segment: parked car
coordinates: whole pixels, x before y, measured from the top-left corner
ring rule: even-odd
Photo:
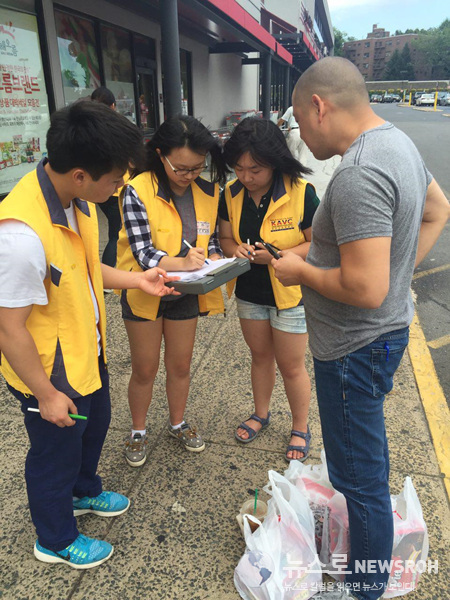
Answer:
[[[450,104],[450,92],[438,92],[438,95],[437,104],[441,106],[449,106]]]
[[[433,93],[425,93],[427,94],[423,94],[417,99],[416,104],[418,106],[434,106],[435,98],[435,94]]]
[[[373,94],[370,99],[371,102],[381,102],[382,100],[382,95],[378,94]]]
[[[400,95],[396,94],[393,94],[394,102],[401,102],[402,99]]]
[[[418,98],[419,98],[426,92],[415,92],[413,95],[411,103],[414,105],[418,104],[417,103]]]
[[[384,94],[384,95],[382,98],[382,102],[385,103],[392,103],[396,101],[395,98],[396,97],[392,94]]]

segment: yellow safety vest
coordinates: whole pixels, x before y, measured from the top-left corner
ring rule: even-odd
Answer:
[[[294,247],[306,241],[303,233],[299,226],[304,214],[304,202],[307,182],[302,178],[292,185],[289,177],[285,175],[276,180],[269,206],[260,229],[260,235],[263,240],[276,246],[281,250]],[[240,238],[239,232],[245,189],[240,180],[236,179],[227,184],[225,191],[225,198],[234,240],[239,244],[244,243]],[[273,267],[269,264],[268,268],[276,305],[279,310],[294,307],[298,305],[302,297],[300,286],[284,287],[275,276]],[[228,295],[231,296],[235,286],[236,280],[231,280],[227,285]]]
[[[36,169],[22,178],[0,205],[0,220],[14,219],[25,223],[35,231],[44,247],[47,266],[47,273],[44,283],[49,303],[44,306],[34,305],[26,325],[34,340],[45,372],[54,386],[72,398],[88,395],[101,388],[98,360],[97,332],[94,309],[88,282],[89,273],[99,309],[99,323],[104,359],[106,338],[106,319],[103,295],[103,282],[99,257],[99,241],[97,215],[95,205],[78,199],[74,201],[80,236],[69,227],[64,210],[44,169],[44,163],[40,163]],[[3,355],[0,369],[7,381],[12,387],[25,394],[32,393],[16,374]]]
[[[135,190],[146,209],[153,246],[173,257],[177,256],[181,250],[182,240],[182,221],[172,200],[168,198],[154,175],[149,172],[145,172],[132,179],[129,183]],[[207,257],[209,239],[216,225],[219,193],[219,186],[199,177],[191,183],[195,211],[197,223],[197,247],[202,247]],[[161,298],[150,296],[139,290],[133,289],[126,292],[127,301],[134,315],[155,321]],[[117,254],[117,267],[122,270],[143,272],[141,267],[135,259],[130,246],[124,225],[119,234]],[[212,315],[224,313],[224,305],[221,290],[218,288],[205,295],[199,295],[199,305],[200,313]]]

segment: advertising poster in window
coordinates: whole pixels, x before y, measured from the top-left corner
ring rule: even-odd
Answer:
[[[101,30],[103,60],[106,86],[113,92],[116,100],[116,110],[127,118],[136,125],[136,106],[133,79],[133,71],[131,57],[130,38],[129,33],[113,27],[102,25]]]
[[[83,98],[89,98],[93,91],[101,85],[98,59],[95,38],[94,26],[92,21],[80,17],[55,10],[55,18],[62,77],[64,92],[65,104],[68,105]]]
[[[46,153],[46,133],[49,126],[49,116],[48,101],[41,58],[36,17],[0,8],[0,194],[7,194],[25,174],[35,168],[37,163]]]

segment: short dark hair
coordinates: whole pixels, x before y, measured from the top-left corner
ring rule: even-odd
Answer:
[[[124,171],[129,168],[129,163],[136,164],[142,161],[143,148],[142,135],[139,129],[127,119],[101,103],[93,102],[77,102],[52,114],[50,127],[47,133],[47,146],[48,158],[51,168],[58,173],[64,174],[74,168],[83,168],[95,180],[116,168]]]
[[[104,86],[100,86],[93,91],[91,95],[91,100],[99,102],[104,104],[110,107],[116,103],[115,97],[113,92]]]
[[[210,154],[211,160],[211,180],[215,183],[224,184],[226,180],[227,169],[223,158],[221,146],[208,129],[198,120],[192,116],[178,115],[168,119],[159,127],[150,141],[146,144],[146,157],[142,166],[133,172],[133,176],[145,171],[153,171],[165,191],[171,198],[172,194],[170,188],[169,181],[160,157],[156,150],[160,150],[162,156],[168,156],[173,149],[185,147],[200,154]]]
[[[283,133],[279,129],[276,124],[269,120],[256,117],[247,117],[237,124],[228,140],[224,146],[224,157],[227,164],[233,168],[244,153],[249,152],[255,162],[264,166],[273,168],[276,172],[290,176],[293,183],[299,179],[305,174],[311,174],[312,170],[303,165],[292,156]]]

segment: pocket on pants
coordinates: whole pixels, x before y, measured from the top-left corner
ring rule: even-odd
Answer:
[[[374,397],[378,397],[386,395],[392,390],[393,384],[393,377],[400,363],[407,345],[408,344],[403,340],[397,342],[389,341],[389,349],[383,347],[371,349],[372,379],[372,389]]]

